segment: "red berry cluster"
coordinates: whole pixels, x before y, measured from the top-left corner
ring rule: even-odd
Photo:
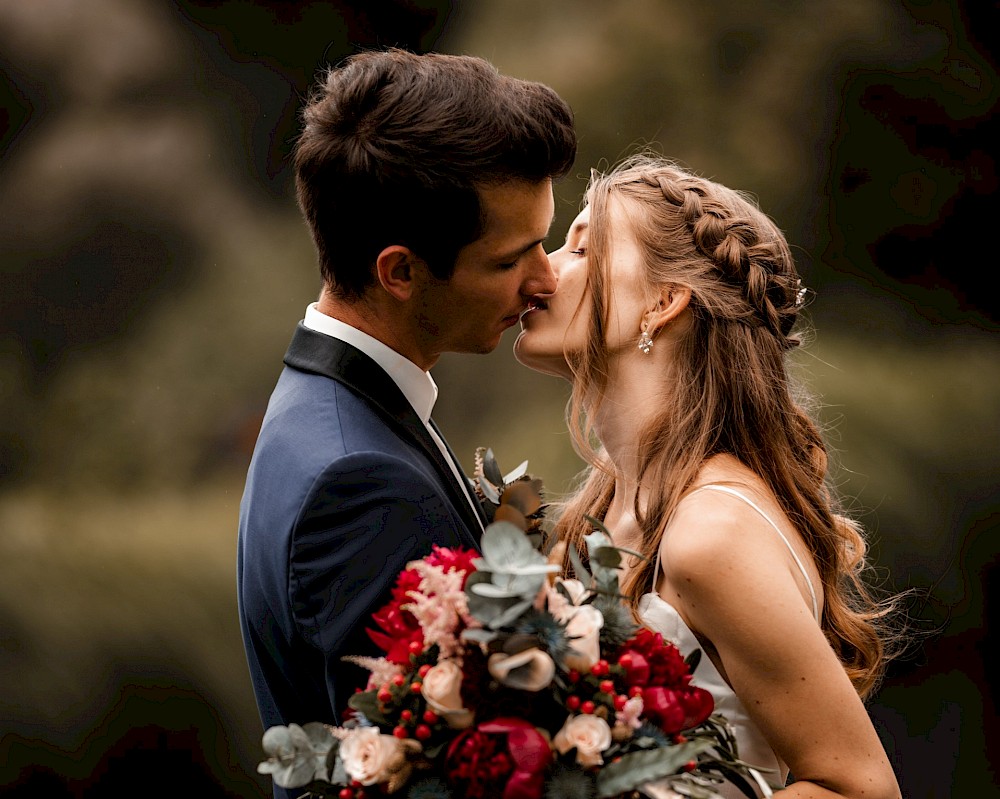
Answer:
[[[446,728],[437,713],[428,707],[422,696],[422,681],[431,667],[427,651],[418,642],[410,642],[410,660],[415,669],[407,674],[397,674],[388,682],[379,687],[376,694],[380,709],[387,721],[394,724],[391,734],[400,739],[413,738],[424,743]]]
[[[625,689],[625,669],[620,661],[612,665],[606,660],[600,659],[585,673],[572,668],[567,675],[569,686],[568,693],[565,699],[565,707],[570,711],[585,714],[594,714],[606,719],[623,709],[630,696],[642,696],[642,686],[635,686],[630,689]]]

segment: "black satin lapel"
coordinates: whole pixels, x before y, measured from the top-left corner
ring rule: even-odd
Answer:
[[[416,413],[396,384],[376,362],[355,347],[340,340],[312,330],[299,323],[284,359],[284,364],[300,370],[329,377],[349,387],[361,395],[385,415],[404,427],[423,443],[433,445],[433,441]]]
[[[448,489],[451,501],[461,516],[476,548],[479,544],[481,524],[468,500],[465,486],[458,485],[451,467],[421,420],[391,377],[372,359],[350,344],[310,329],[299,322],[283,362],[293,368],[331,378],[350,388],[369,402],[392,427],[422,448],[436,468]]]
[[[481,527],[484,529],[488,522],[486,515],[472,485],[467,478],[462,487],[466,492],[471,501],[473,507]],[[461,461],[457,457],[439,428],[432,418],[430,424],[444,444],[450,456],[461,469]]]

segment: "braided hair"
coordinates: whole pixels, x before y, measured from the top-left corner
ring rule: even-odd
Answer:
[[[623,212],[644,255],[644,273],[650,292],[668,285],[689,289],[692,323],[677,349],[671,399],[658,408],[639,445],[640,479],[646,502],[633,508],[642,533],[641,551],[648,559],[629,572],[622,589],[636,612],[640,596],[653,590],[653,566],[668,519],[709,458],[723,453],[735,457],[763,480],[809,547],[822,580],[825,599],[821,626],[860,694],[865,697],[877,684],[889,657],[887,633],[881,623],[893,608],[877,601],[863,579],[866,545],[859,526],[844,515],[827,475],[827,453],[820,430],[804,406],[804,395],[789,381],[784,356],[801,341],[795,329],[804,294],[785,236],[748,196],[695,175],[663,159],[644,155],[633,157],[606,174],[593,174],[586,198],[591,208],[588,257],[591,303],[591,340],[571,365],[575,379],[568,414],[576,450],[592,465],[579,491],[566,502],[555,532],[583,552],[582,537],[591,530],[583,515],[604,518],[614,492],[614,475],[596,443],[591,422],[601,401],[609,374],[607,349],[603,346],[611,309],[611,287],[608,277],[611,204]]]

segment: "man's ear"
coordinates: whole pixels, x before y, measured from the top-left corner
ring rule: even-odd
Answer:
[[[685,287],[673,285],[664,287],[656,301],[656,305],[645,313],[643,320],[644,328],[651,336],[655,336],[660,330],[678,317],[688,306],[691,294],[690,289]]]
[[[376,277],[379,283],[386,292],[399,301],[408,301],[413,293],[415,285],[415,271],[420,268],[426,268],[425,263],[410,249],[401,245],[392,245],[382,250],[377,257],[375,267]]]

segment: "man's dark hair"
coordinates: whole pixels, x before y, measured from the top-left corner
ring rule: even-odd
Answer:
[[[305,125],[295,149],[296,197],[313,233],[323,277],[335,292],[346,298],[359,298],[374,280],[374,260],[387,245],[405,245],[426,261],[436,278],[449,279],[459,250],[482,235],[484,222],[477,186],[497,184],[512,180],[535,182],[561,177],[570,170],[577,150],[572,111],[550,87],[501,75],[491,64],[479,58],[438,54],[418,55],[397,49],[357,54],[330,72],[303,112]]]

